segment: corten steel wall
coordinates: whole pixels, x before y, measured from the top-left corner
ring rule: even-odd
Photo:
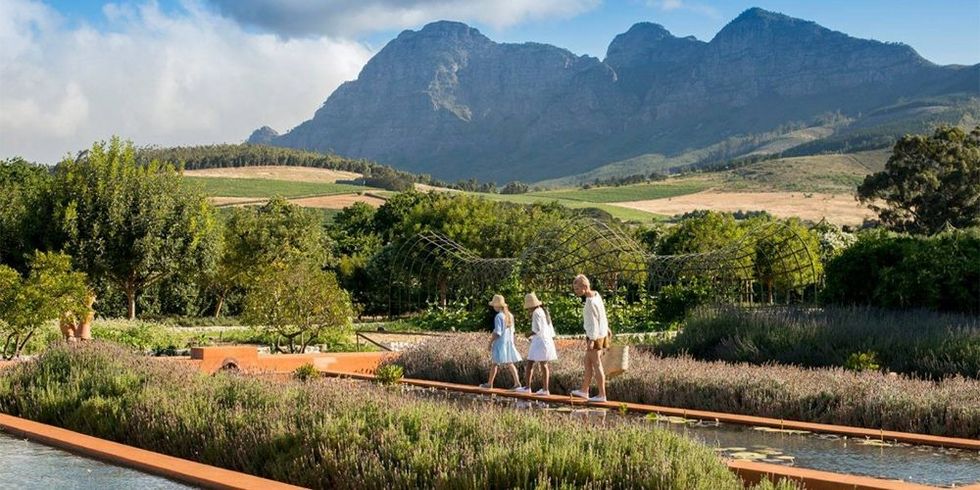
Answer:
[[[157,475],[201,487],[217,489],[286,490],[303,488],[267,479],[149,451],[60,428],[0,413],[0,430],[87,457]]]
[[[332,353],[286,354],[265,355],[259,354],[255,346],[217,346],[192,348],[190,358],[169,358],[173,360],[194,363],[202,372],[213,373],[225,367],[247,372],[287,373],[307,364],[312,364],[318,371],[332,370],[356,373],[372,373],[385,358],[394,354],[384,352]]]

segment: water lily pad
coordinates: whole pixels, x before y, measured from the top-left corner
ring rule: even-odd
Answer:
[[[775,433],[781,433],[786,434],[799,435],[810,434],[810,431],[803,430],[789,429],[783,429],[771,427],[762,427],[758,426],[753,428],[753,430],[764,432]]]
[[[765,459],[766,455],[755,452],[747,451],[741,451],[729,454],[729,458],[730,457],[734,459],[747,460],[758,460]]]
[[[856,443],[860,445],[868,446],[883,447],[890,447],[894,446],[890,443],[885,441],[872,439],[865,439],[863,440],[857,440]]]

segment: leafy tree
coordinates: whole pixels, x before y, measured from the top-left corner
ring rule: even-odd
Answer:
[[[934,234],[949,226],[959,228],[980,225],[980,125],[968,134],[960,128],[945,126],[936,129],[932,136],[918,135],[907,135],[896,143],[884,171],[867,176],[858,189],[858,198],[878,214],[880,221],[891,230],[913,233]]]
[[[251,276],[262,267],[277,261],[307,260],[321,265],[325,263],[327,255],[327,242],[319,214],[314,210],[301,207],[277,196],[262,206],[238,208],[234,209],[224,228],[223,249],[215,269],[209,276],[210,287],[217,295],[215,317],[220,316],[226,295],[234,288],[242,286],[251,280]]]
[[[51,178],[50,171],[43,166],[32,164],[20,158],[14,158],[7,160],[0,160],[0,263],[6,264],[22,272],[26,272],[28,256],[36,249],[47,249],[55,244],[51,243],[50,223],[51,203],[50,196]]]
[[[213,267],[219,252],[219,227],[214,210],[204,195],[186,184],[174,166],[153,161],[144,165],[137,164],[133,144],[115,137],[109,142],[98,142],[88,151],[75,158],[68,158],[59,164],[54,186],[55,217],[63,232],[67,249],[81,269],[96,278],[105,278],[125,293],[127,300],[127,314],[130,319],[136,318],[136,298],[144,289],[180,271],[204,271]]]
[[[529,186],[526,184],[519,181],[514,181],[505,185],[500,191],[501,194],[523,194],[529,192]]]
[[[0,355],[7,359],[18,356],[38,328],[66,313],[71,313],[81,318],[86,312],[87,288],[85,274],[71,270],[71,257],[62,253],[48,252],[37,252],[31,257],[29,273],[24,279],[12,268],[0,265],[0,336],[4,337]]]
[[[323,270],[316,264],[308,262],[293,262],[277,261],[263,267],[252,277],[244,300],[243,319],[247,324],[264,329],[276,339],[276,350],[281,351],[280,340],[285,340],[285,346],[289,353],[305,351],[309,344],[330,330],[343,331],[350,328],[353,312],[348,293],[341,288],[333,274]]]
[[[372,258],[382,249],[382,238],[376,233],[374,227],[375,209],[365,203],[358,202],[346,208],[335,216],[327,231],[333,245],[333,267],[345,289],[351,291],[357,304],[364,305],[368,300],[367,293],[371,288],[371,278],[368,272],[368,266]]]
[[[749,249],[753,244],[743,243],[747,226],[740,225],[731,214],[712,211],[697,211],[692,213],[688,217],[659,237],[659,244],[657,252],[661,255],[701,254],[734,247],[741,243],[746,249],[732,258],[738,263],[731,269],[740,275],[739,280],[748,281],[752,279],[752,270],[754,263],[754,256]],[[681,272],[680,276],[693,277],[702,272],[697,270]]]
[[[739,225],[731,214],[712,211],[698,211],[671,229],[666,236],[661,239],[658,252],[662,255],[673,255],[697,253],[704,253],[730,246],[744,236],[745,230]]]

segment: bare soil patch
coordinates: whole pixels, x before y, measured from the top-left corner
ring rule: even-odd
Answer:
[[[229,206],[247,204],[263,204],[268,200],[263,198],[247,197],[209,197],[209,199],[214,206]]]
[[[248,167],[220,168],[193,170],[186,170],[183,175],[195,177],[211,177],[263,179],[304,182],[333,183],[339,180],[352,180],[363,176],[358,173],[308,167],[282,166],[252,166]]]
[[[331,209],[343,209],[357,202],[364,202],[374,207],[378,207],[383,204],[385,200],[371,195],[344,194],[337,195],[292,199],[289,201],[303,207]]]
[[[831,223],[858,225],[866,218],[873,218],[874,214],[866,207],[857,202],[852,195],[844,193],[838,194],[791,192],[727,192],[706,191],[697,193],[668,198],[650,200],[610,203],[610,205],[668,215],[681,214],[700,209],[731,212],[764,210],[778,217],[795,217],[816,221],[826,218]]]

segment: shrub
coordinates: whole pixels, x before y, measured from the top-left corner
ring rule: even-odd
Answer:
[[[828,262],[822,299],[825,303],[843,305],[868,305],[889,308],[925,308],[937,310],[980,314],[980,229],[962,231],[954,231],[927,238],[906,236],[877,232],[871,232],[861,235],[856,243]]]
[[[484,307],[470,307],[467,302],[452,302],[445,306],[431,304],[419,315],[409,320],[413,325],[422,331],[490,331],[492,317],[488,308]]]
[[[389,364],[378,367],[375,374],[377,380],[384,385],[393,385],[398,383],[403,377],[403,368],[396,364]]]
[[[867,351],[865,352],[857,352],[850,355],[844,363],[844,368],[853,371],[876,371],[880,369],[880,365],[876,354],[872,351]]]
[[[980,434],[980,381],[956,376],[934,382],[875,372],[851,372],[840,368],[814,369],[774,365],[759,366],[698,361],[689,357],[662,357],[636,348],[630,355],[630,369],[607,384],[608,395],[611,400],[717,411],[795,420],[959,437],[977,438]],[[431,341],[404,351],[396,361],[403,366],[407,377],[470,384],[482,383],[488,375],[486,337],[479,335],[460,335]],[[559,359],[551,365],[551,392],[564,394],[579,388],[582,377],[582,352],[577,345],[565,348],[559,347]],[[518,338],[518,349],[526,352],[527,342]]]
[[[319,373],[313,365],[312,363],[307,363],[299,367],[294,370],[292,375],[294,379],[304,382],[314,379],[319,376]]]
[[[468,407],[430,400],[352,380],[323,379],[308,383],[284,382],[228,375],[206,376],[192,369],[139,357],[107,344],[52,348],[37,359],[0,372],[0,411],[163,453],[312,488],[412,489],[417,488],[653,488],[740,489],[741,483],[712,451],[688,439],[634,420],[603,426],[585,426],[580,421],[548,413],[529,413],[491,405]]]
[[[699,359],[759,363],[779,362],[813,367],[844,366],[855,351],[873,351],[881,368],[905,374],[936,379],[956,375],[980,379],[980,321],[977,317],[922,311],[893,311],[870,308],[829,308],[819,309],[789,308],[742,309],[731,307],[701,310],[691,318],[672,344],[663,349],[668,353],[686,352]]]
[[[682,284],[673,284],[665,286],[659,291],[656,302],[656,318],[660,321],[667,324],[676,324],[684,320],[696,308],[706,303],[713,295],[709,285],[701,281],[690,281]]]

